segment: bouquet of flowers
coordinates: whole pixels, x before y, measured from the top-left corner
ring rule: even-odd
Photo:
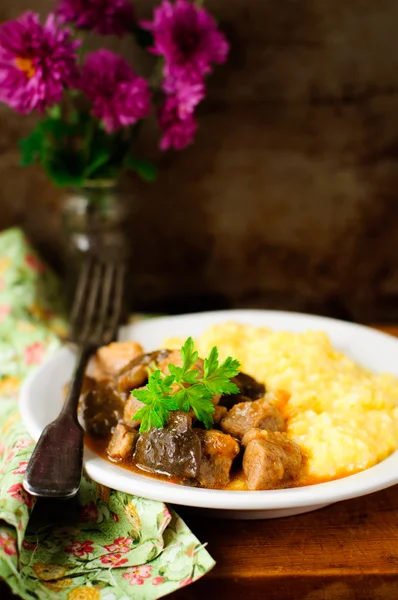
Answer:
[[[206,77],[212,72],[214,65],[225,62],[229,49],[227,41],[211,15],[200,3],[187,0],[164,1],[154,10],[152,21],[142,21],[136,18],[133,4],[128,0],[58,0],[56,7],[43,24],[36,13],[27,12],[15,20],[0,25],[0,100],[19,113],[28,114],[37,111],[42,117],[30,135],[21,141],[22,164],[39,163],[57,185],[83,185],[88,181],[117,180],[124,170],[133,170],[146,180],[153,180],[157,172],[153,165],[134,154],[134,147],[140,125],[152,112],[156,113],[160,130],[160,148],[182,150],[193,142],[197,127],[194,110],[206,95]],[[152,75],[148,80],[138,75],[124,57],[104,48],[88,53],[82,32],[93,32],[99,35],[133,36],[143,50],[155,56]]]

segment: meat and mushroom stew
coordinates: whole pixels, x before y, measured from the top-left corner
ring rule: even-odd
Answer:
[[[299,446],[287,437],[283,415],[267,396],[265,386],[237,369],[238,362],[230,358],[219,365],[217,351],[214,347],[207,360],[201,360],[193,350],[193,342],[188,340],[181,351],[163,349],[149,354],[140,353],[141,347],[133,342],[115,343],[100,349],[97,353],[91,373],[87,376],[80,402],[79,417],[87,434],[87,444],[98,453],[126,468],[180,484],[207,488],[263,490],[296,486],[303,464],[303,456]]]

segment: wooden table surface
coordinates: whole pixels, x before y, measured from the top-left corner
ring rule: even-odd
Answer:
[[[178,600],[199,600],[225,597],[231,600],[398,600],[398,485],[381,492],[357,499],[343,502],[303,515],[273,520],[253,521],[235,521],[207,519],[179,511],[200,540],[208,542],[208,549],[217,562],[216,568],[199,582],[170,596]],[[5,587],[0,584],[0,600],[12,600],[12,596]],[[398,326],[379,328],[398,336]]]

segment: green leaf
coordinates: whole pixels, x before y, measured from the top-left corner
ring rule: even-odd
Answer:
[[[55,105],[47,109],[47,113],[51,119],[60,119],[61,117],[61,108],[59,104],[55,104]]]
[[[92,176],[102,167],[109,161],[110,157],[110,151],[106,148],[97,148],[91,157],[89,165],[85,168],[85,177],[88,178]]]
[[[187,390],[187,388],[183,388],[177,392],[174,396],[175,400],[177,403],[179,409],[185,412],[188,412],[190,407],[189,398]]]
[[[133,415],[132,420],[142,420],[146,415],[148,411],[149,407],[147,406],[143,406]]]
[[[169,375],[169,376],[164,377],[163,382],[163,386],[166,387],[170,387],[171,385],[175,380],[175,379],[173,375]]]
[[[183,363],[182,370],[183,368],[184,373],[193,367],[198,359],[198,352],[194,350],[194,342],[192,338],[193,337],[189,337],[184,344],[181,349],[181,355]]]
[[[137,399],[145,404],[150,405],[152,401],[151,400],[151,393],[146,389],[141,389],[143,390],[136,389],[138,390],[134,390],[130,393]]]
[[[57,161],[56,157],[52,157],[48,158],[44,158],[42,161],[43,166],[47,172],[48,176],[55,182],[57,186],[78,186],[83,185],[85,179],[83,175],[73,173],[69,169],[68,165],[60,161]]]
[[[213,347],[210,353],[208,358],[205,359],[204,364],[204,378],[207,378],[206,379],[218,368],[219,364],[219,359],[218,361],[219,356],[217,347]]]
[[[151,411],[150,416],[150,428],[154,427],[157,428],[163,428],[168,418],[164,419],[165,415],[164,411],[161,410],[160,406],[157,410]],[[168,417],[168,412],[167,415]]]
[[[127,154],[124,161],[123,166],[128,169],[135,171],[143,180],[149,182],[153,182],[157,177],[158,172],[155,166],[151,163],[142,159],[138,159],[130,154]]]
[[[218,350],[214,347],[209,356],[205,361],[204,366],[204,376],[202,381],[208,390],[214,394],[232,394],[239,393],[239,389],[230,379],[239,373],[240,362],[229,356],[219,367],[218,364]]]
[[[64,138],[76,133],[74,129],[67,123],[58,119],[49,118],[44,121],[40,124],[40,129],[42,133],[46,136],[51,136],[56,143],[64,142]]]
[[[212,400],[213,394],[204,388],[199,384],[197,384],[188,389],[189,399],[190,405],[198,419],[205,424],[206,428],[211,428],[213,424],[212,413],[213,415],[215,409]]]
[[[44,142],[43,135],[39,128],[40,127],[36,127],[29,136],[20,140],[19,144],[21,152],[21,166],[27,166],[40,161],[44,148]]]
[[[168,367],[169,371],[171,375],[169,376],[173,377],[173,381],[180,381],[184,373],[182,367],[179,367],[173,364],[169,364]]]
[[[169,398],[165,397],[162,401],[163,406],[168,410],[170,411],[174,410],[178,410],[179,406],[178,407],[178,403],[175,399],[174,400],[175,396],[173,396]]]
[[[187,383],[191,384],[196,383],[199,377],[199,371],[196,369],[191,369],[185,373],[183,378],[185,383]]]
[[[226,381],[224,377],[220,377],[210,381],[206,381],[204,384],[206,388],[212,395],[221,394],[229,395],[230,394],[239,394],[240,391],[236,384],[230,381]]]

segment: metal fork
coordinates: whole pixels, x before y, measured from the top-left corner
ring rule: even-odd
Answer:
[[[77,412],[85,371],[89,358],[99,346],[110,343],[116,336],[121,316],[124,286],[125,266],[112,263],[101,263],[93,259],[89,258],[83,266],[79,278],[71,313],[68,339],[77,345],[77,355],[75,367],[62,410],[58,418],[44,429],[28,464],[23,484],[26,491],[35,496],[50,498],[70,498],[76,494],[80,485],[82,472],[84,437],[84,432],[78,421]]]

